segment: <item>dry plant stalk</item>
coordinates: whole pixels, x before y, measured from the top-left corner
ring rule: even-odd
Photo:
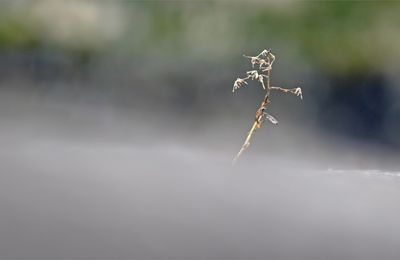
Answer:
[[[260,106],[256,112],[254,122],[241,148],[233,160],[233,164],[235,164],[241,155],[250,144],[250,141],[255,131],[261,127],[265,119],[269,120],[272,124],[277,125],[278,121],[271,115],[266,112],[266,110],[270,102],[270,96],[271,90],[277,90],[281,91],[285,93],[290,93],[294,94],[302,99],[302,92],[301,88],[286,89],[284,88],[272,86],[270,85],[270,81],[272,66],[275,60],[275,56],[271,52],[271,50],[263,50],[259,55],[255,56],[250,56],[242,55],[249,59],[253,69],[256,67],[256,69],[245,72],[247,76],[243,78],[237,78],[233,86],[232,92],[246,85],[248,85],[247,80],[254,80],[258,81],[266,92],[263,100]]]

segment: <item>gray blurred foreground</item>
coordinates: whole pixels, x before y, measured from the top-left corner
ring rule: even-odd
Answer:
[[[230,160],[240,146],[246,127],[225,131],[209,129],[205,131],[170,131],[160,123],[152,123],[135,116],[118,117],[109,109],[98,110],[57,103],[52,105],[23,103],[15,106],[16,110],[2,110],[0,140],[2,144],[0,150],[0,259],[261,259],[400,259],[400,172],[395,171],[396,161],[385,165],[376,155],[342,148],[332,149],[313,148],[315,142],[310,142],[283,156],[284,148],[278,152],[263,150],[256,143],[268,138],[268,131],[258,133],[254,144],[234,169],[230,165]],[[9,99],[2,102],[10,108],[13,101]],[[343,159],[358,154],[357,160]]]

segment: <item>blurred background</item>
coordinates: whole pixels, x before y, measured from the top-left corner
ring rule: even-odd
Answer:
[[[0,188],[0,258],[124,258],[247,259],[271,257],[275,259],[383,259],[398,259],[400,253],[394,246],[400,242],[400,226],[394,217],[400,212],[398,204],[400,133],[400,51],[400,6],[397,2],[351,1],[159,1],[12,0],[0,2]],[[244,153],[237,167],[231,168],[230,161],[240,148],[264,94],[260,86],[254,82],[232,94],[233,81],[252,67],[242,55],[256,55],[269,47],[276,56],[271,79],[273,85],[289,88],[303,88],[303,100],[289,94],[273,93],[269,112],[279,120],[279,126],[266,125],[255,134],[251,147]],[[237,213],[242,218],[232,220]]]

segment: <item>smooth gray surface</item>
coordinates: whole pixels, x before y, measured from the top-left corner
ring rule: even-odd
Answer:
[[[178,127],[163,128],[162,121],[145,127],[140,120],[115,116],[107,109],[92,111],[77,107],[49,106],[41,105],[41,110],[29,109],[22,111],[2,112],[0,159],[0,259],[233,259],[400,259],[400,173],[395,171],[396,161],[392,162],[391,169],[376,168],[372,171],[372,166],[384,166],[383,155],[372,149],[370,154],[361,146],[354,151],[338,146],[336,151],[322,148],[316,140],[274,135],[275,130],[267,127],[257,133],[254,142],[235,168],[230,167],[231,159],[239,147],[243,137],[243,129],[221,129],[203,126],[202,130],[183,131]],[[298,146],[293,140],[301,140],[308,143]],[[284,123],[280,129],[286,132]]]

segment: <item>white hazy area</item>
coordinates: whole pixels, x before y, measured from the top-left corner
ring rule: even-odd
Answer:
[[[387,149],[364,143],[356,143],[316,133],[309,129],[288,127],[285,118],[281,118],[279,127],[267,126],[257,131],[252,144],[235,167],[231,167],[231,160],[240,147],[252,118],[195,123],[179,116],[165,118],[139,112],[63,102],[49,101],[45,98],[2,93],[0,109],[0,259],[342,259],[400,259],[400,165],[397,154]]]

